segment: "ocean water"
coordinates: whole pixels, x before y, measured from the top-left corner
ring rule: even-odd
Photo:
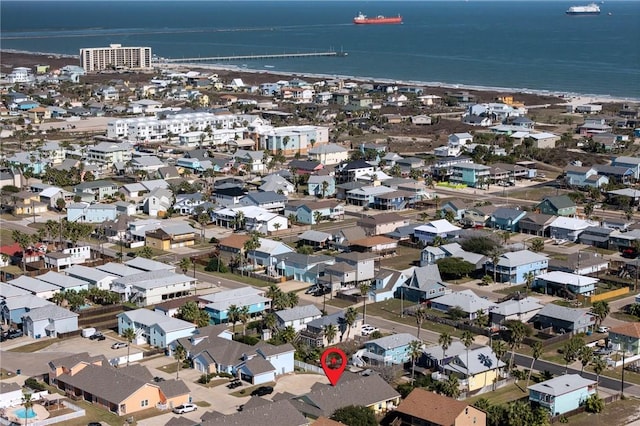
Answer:
[[[568,7],[590,1],[432,1],[125,1],[4,1],[0,3],[0,38],[1,48],[77,55],[81,47],[97,47],[115,43],[131,46],[151,46],[155,55],[168,58],[204,57],[236,55],[320,52],[332,50],[346,52],[348,56],[235,61],[223,64],[272,71],[349,76],[477,87],[513,88],[522,90],[603,95],[640,100],[640,1],[601,2],[602,15],[578,17],[564,15]],[[352,18],[360,11],[368,15],[403,15],[402,25],[353,25]]]

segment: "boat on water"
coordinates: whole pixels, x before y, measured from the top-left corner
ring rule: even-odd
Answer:
[[[387,17],[380,15],[373,17],[368,17],[360,12],[353,20],[353,24],[402,24],[402,16],[399,15],[394,17]]]
[[[600,15],[600,8],[596,3],[592,3],[584,6],[573,6],[566,10],[566,14],[571,15]]]

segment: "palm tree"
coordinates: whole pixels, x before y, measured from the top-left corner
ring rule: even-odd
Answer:
[[[530,368],[527,379],[527,384],[525,387],[526,390],[528,387],[529,383],[533,368],[534,368],[534,363],[539,359],[542,354],[542,350],[543,348],[541,342],[537,341],[532,344],[531,349],[532,347],[532,360]]]
[[[603,321],[608,316],[610,312],[610,308],[608,302],[604,301],[597,301],[593,303],[591,311],[596,317],[597,322],[598,326],[601,326]]]
[[[351,328],[352,328],[356,321],[358,314],[355,308],[351,307],[349,307],[346,311],[344,317],[344,321],[345,325],[347,328],[347,340],[349,339],[350,335]]]
[[[179,379],[179,373],[182,363],[186,358],[187,352],[185,348],[180,344],[175,348],[174,353],[174,358],[177,362],[176,379]]]
[[[510,342],[511,356],[509,364],[510,371],[513,367],[515,349],[519,347],[526,336],[531,335],[531,329],[521,322],[517,320],[507,322],[507,327],[510,331]]]
[[[419,307],[414,313],[415,318],[417,325],[417,337],[419,340],[420,336],[421,327],[426,317],[427,313],[425,308],[423,307]]]
[[[299,297],[297,293],[295,291],[291,291],[287,293],[286,294],[285,301],[285,305],[290,308],[293,308],[298,305],[299,301]]]
[[[593,360],[593,369],[596,374],[596,386],[597,388],[599,382],[599,378],[601,374],[605,369],[607,365],[605,360],[601,357],[600,356],[596,356]]]
[[[271,313],[269,313],[263,317],[263,326],[268,329],[272,331],[276,330],[277,320],[275,314]]]
[[[32,398],[32,394],[30,393],[24,393],[22,399],[22,405],[24,406],[25,410],[25,425],[29,424],[28,423],[29,413],[33,408],[34,404],[34,400]]]
[[[465,330],[462,335],[460,340],[461,340],[466,349],[466,363],[467,373],[468,389],[470,386],[470,382],[469,384],[470,379],[469,368],[469,350],[470,346],[474,343],[474,335],[469,330]]]
[[[323,329],[323,333],[329,345],[333,344],[333,342],[337,334],[337,329],[335,325],[331,324],[326,324]]]
[[[189,269],[190,269],[192,265],[191,260],[187,257],[185,257],[181,259],[179,263],[179,268],[182,270],[183,274],[186,274]]]
[[[295,340],[297,333],[293,326],[290,325],[286,327],[281,331],[280,335],[282,339],[285,343],[289,343]]]
[[[491,259],[493,270],[493,280],[495,284],[497,281],[497,265],[500,259],[501,253],[500,251],[496,249],[490,252],[489,255]]]
[[[268,299],[271,299],[271,310],[272,312],[276,310],[276,303],[281,299],[282,291],[276,284],[271,284],[268,289],[265,295]]]
[[[528,294],[531,289],[532,286],[535,279],[535,276],[533,272],[529,272],[524,275],[526,287],[525,285],[525,294]]]
[[[585,345],[581,347],[579,353],[578,352],[578,357],[581,363],[581,376],[583,372],[585,367],[593,361],[594,355],[593,350],[592,348]]]
[[[227,315],[228,319],[228,321],[232,323],[232,331],[235,336],[235,324],[238,320],[239,318],[240,310],[237,305],[233,304],[229,306]]]
[[[369,296],[369,292],[371,288],[371,284],[363,283],[359,285],[360,294],[363,298],[363,322],[366,323],[366,302]]]
[[[323,198],[327,197],[326,196],[326,193],[328,189],[329,185],[328,181],[327,180],[323,180],[322,185],[321,183],[322,193]]]
[[[136,337],[136,333],[134,329],[132,328],[128,328],[124,330],[123,329],[122,336],[127,342],[127,365],[128,367],[129,363],[130,348],[133,341]]]
[[[409,343],[408,348],[408,352],[407,354],[410,358],[412,362],[412,369],[411,382],[413,385],[414,381],[415,365],[416,361],[421,357],[423,344],[420,340],[414,340]]]
[[[245,305],[240,308],[238,314],[238,318],[241,323],[242,323],[243,329],[243,335],[246,335],[246,325],[250,318],[249,309],[249,307]]]
[[[438,342],[441,347],[442,347],[443,351],[443,357],[442,364],[443,362],[442,368],[444,368],[444,363],[446,355],[446,350],[451,346],[452,342],[452,338],[450,334],[445,332],[440,335]]]
[[[498,340],[493,342],[492,346],[492,350],[494,353],[496,357],[496,370],[499,371],[499,363],[506,352],[507,350],[506,345],[501,341]],[[498,379],[498,373],[496,376],[496,382]],[[495,381],[494,383],[494,391],[495,389]]]
[[[317,210],[313,213],[314,222],[317,224],[318,224],[322,221],[323,215],[321,211]]]

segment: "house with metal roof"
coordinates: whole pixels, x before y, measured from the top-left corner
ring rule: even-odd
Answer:
[[[551,329],[557,333],[570,333],[574,334],[589,331],[596,323],[596,319],[589,309],[584,309],[570,308],[552,304],[547,304],[528,322],[533,324],[536,329]]]
[[[296,331],[296,332],[306,328],[307,323],[321,317],[322,313],[314,304],[308,304],[310,305],[297,306],[293,308],[277,311],[275,312],[277,323],[279,328],[285,328],[289,326],[293,327]]]
[[[42,337],[56,337],[60,334],[76,331],[78,330],[78,314],[67,309],[58,306],[54,304],[51,304],[31,309],[25,313],[22,319],[22,327],[25,335],[38,339]]]
[[[540,300],[532,297],[525,297],[520,299],[511,299],[498,303],[490,309],[490,322],[493,324],[500,325],[507,321],[516,321],[527,322],[544,307],[540,302]]]
[[[447,294],[451,291],[448,287],[446,283],[442,281],[437,264],[429,264],[424,266],[412,268],[410,279],[398,287],[398,293],[396,297],[414,302],[421,303]]]
[[[163,270],[141,272],[137,270],[138,273],[117,278],[111,283],[111,290],[121,294],[122,300],[138,304],[138,306],[144,306],[156,304],[171,299],[189,295],[197,280],[183,274],[178,274]]]
[[[57,293],[61,291],[60,286],[45,282],[25,275],[22,275],[12,280],[8,281],[8,283],[18,288],[26,290],[35,296],[45,299],[50,299]]]
[[[590,227],[599,226],[598,222],[571,217],[557,217],[549,226],[551,239],[564,239],[573,242],[577,241],[582,232]]]
[[[358,351],[358,356],[365,360],[370,364],[379,365],[402,365],[410,360],[409,350],[409,346],[412,341],[417,340],[413,335],[406,333],[398,333],[365,342],[363,352]]]
[[[514,285],[525,284],[528,273],[533,273],[534,276],[547,272],[549,259],[547,256],[527,250],[519,250],[521,251],[508,252],[501,254],[496,265],[490,260],[485,264],[485,269],[486,273],[492,276],[495,272],[497,282],[502,282]]]
[[[462,291],[449,293],[431,300],[431,308],[445,312],[447,312],[453,308],[459,308],[467,314],[468,319],[472,320],[476,319],[479,310],[488,315],[490,310],[497,305],[496,304],[475,294],[472,290],[464,290]]]
[[[271,300],[265,296],[265,290],[247,286],[236,289],[227,290],[201,296],[201,299],[208,303],[205,305],[205,309],[210,315],[212,324],[218,324],[229,321],[228,316],[228,312],[229,306],[234,305],[239,308],[248,307],[250,315],[258,315],[267,310],[271,305]]]
[[[552,416],[558,416],[576,409],[583,405],[590,396],[596,393],[597,384],[595,381],[582,377],[578,374],[567,374],[539,383],[531,385],[527,388],[529,391],[529,402],[547,409]]]
[[[136,335],[135,344],[149,344],[156,347],[165,348],[172,342],[180,338],[191,336],[195,332],[196,326],[192,323],[168,316],[158,312],[142,308],[136,310],[123,312],[117,315],[118,325],[118,334],[122,335],[125,330],[131,328],[135,331]]]
[[[126,265],[144,272],[157,271],[162,271],[175,272],[176,266],[146,258],[139,256],[134,258],[123,263]]]
[[[535,289],[540,289],[545,294],[554,295],[572,298],[579,294],[584,296],[588,296],[594,294],[599,279],[566,272],[556,271],[552,271],[536,276],[532,286]]]
[[[67,291],[72,290],[77,292],[81,290],[89,290],[89,283],[85,281],[66,275],[62,273],[53,271],[50,271],[44,274],[43,274],[36,277],[38,280],[58,286],[63,291]]]
[[[444,240],[457,238],[461,228],[452,224],[445,219],[438,219],[440,220],[435,220],[423,225],[416,227],[414,231],[414,239],[425,244],[432,243],[437,236]]]

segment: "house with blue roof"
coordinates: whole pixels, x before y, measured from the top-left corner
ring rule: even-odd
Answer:
[[[500,256],[496,265],[490,260],[485,264],[485,272],[492,277],[495,270],[496,281],[516,285],[524,284],[526,281],[527,274],[532,273],[536,276],[547,272],[549,259],[547,256],[527,250],[504,253]]]
[[[559,416],[581,407],[589,397],[597,392],[597,382],[583,377],[578,374],[565,374],[565,375],[553,378],[543,382],[531,385],[527,388],[529,391],[529,402],[535,406],[539,406],[545,408],[549,412],[551,416]]]
[[[518,223],[521,219],[525,217],[527,212],[522,210],[502,207],[497,209],[492,213],[488,222],[489,226],[495,229],[499,229],[511,232],[517,232],[519,228]]]
[[[379,365],[402,365],[410,361],[409,346],[412,341],[417,340],[415,336],[407,333],[398,333],[365,342],[364,352],[360,353],[359,356],[366,361],[368,360],[370,364]]]

